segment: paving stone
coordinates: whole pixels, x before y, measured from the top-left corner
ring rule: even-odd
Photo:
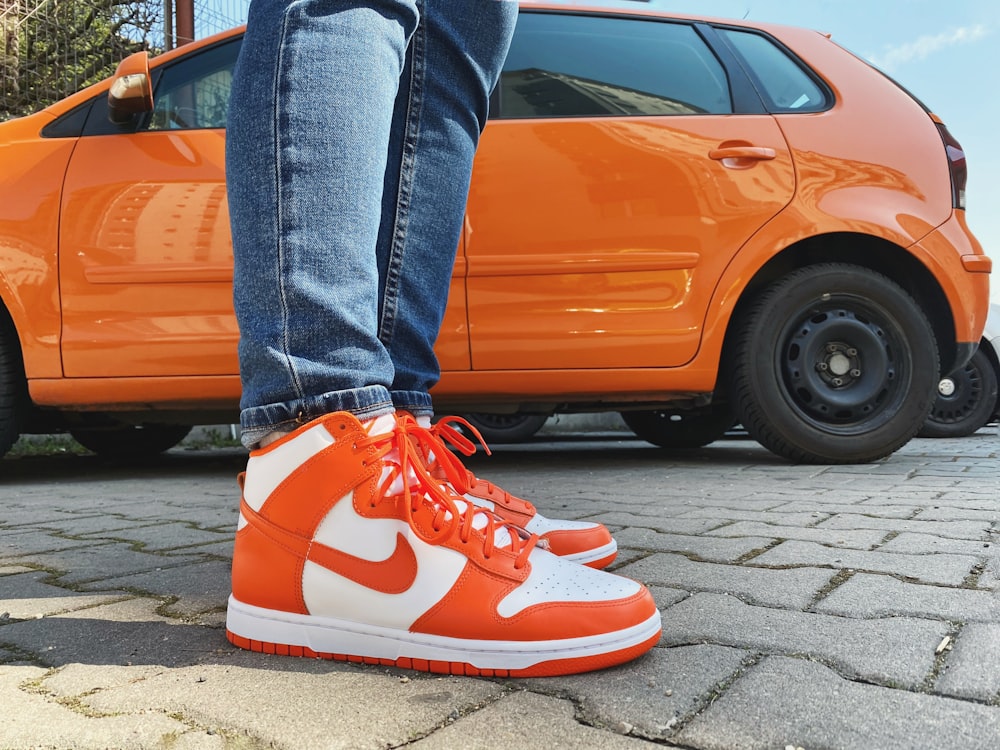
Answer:
[[[454,750],[458,748],[497,748],[530,746],[532,737],[545,736],[547,746],[554,748],[572,748],[600,750],[628,750],[657,747],[651,743],[643,740],[593,728],[576,720],[573,705],[570,701],[521,691],[509,695],[433,732],[426,737],[406,745],[415,750]],[[611,729],[619,731],[628,729],[627,724],[617,722]]]
[[[922,505],[896,505],[881,502],[873,505],[853,504],[848,507],[810,501],[796,501],[787,503],[774,511],[779,517],[783,514],[816,513],[831,516],[844,512],[857,513],[874,517],[893,518],[910,518],[920,512]]]
[[[23,689],[22,684],[43,679],[46,670],[30,666],[0,665],[0,703],[3,707],[3,716],[0,720],[0,742],[4,748],[59,748],[67,750],[98,748],[111,748],[144,750],[153,747],[173,747],[173,741],[189,732],[189,727],[164,713],[126,712],[116,708],[107,715],[87,715],[55,701],[50,696],[38,691]]]
[[[747,521],[739,521],[707,532],[709,536],[738,537],[751,536],[778,539],[790,539],[812,541],[830,546],[863,549],[870,549],[882,542],[886,532],[878,530],[840,530],[832,534],[828,529],[815,527],[802,528],[804,527]]]
[[[646,528],[665,533],[699,534],[725,523],[725,519],[716,519],[704,518],[700,519],[668,517],[652,515],[641,515],[634,513],[612,512],[597,515],[586,520],[602,523],[611,528],[636,527]]]
[[[916,516],[916,520],[950,521],[955,520],[979,520],[993,522],[997,520],[996,510],[977,509],[954,507],[929,507],[921,510]]]
[[[669,738],[680,719],[699,709],[711,699],[719,685],[727,682],[742,669],[751,656],[748,651],[712,645],[693,645],[673,648],[656,648],[636,661],[590,675],[575,675],[524,681],[530,689],[572,697],[579,707],[579,715],[586,723],[614,728],[626,725],[635,735],[655,739]]]
[[[218,561],[208,561],[188,564],[137,574],[104,579],[84,586],[93,589],[116,589],[141,592],[165,598],[177,597],[177,601],[172,602],[160,609],[165,614],[187,616],[225,607],[231,590],[231,563]]]
[[[876,620],[860,620],[747,605],[732,596],[700,592],[663,611],[663,645],[678,645],[707,642],[747,649],[795,655],[804,654],[834,666],[845,675],[883,684],[901,685],[915,690],[933,669],[936,648],[951,628],[947,623],[906,618],[888,618]]]
[[[222,631],[183,623],[156,613],[159,601],[137,598],[38,619],[16,622],[0,627],[0,641],[34,656],[44,665],[56,667],[74,663],[97,665],[156,664],[166,668],[189,664],[200,656],[229,646]]]
[[[738,510],[729,508],[722,509],[716,508],[699,508],[685,512],[679,518],[709,519],[716,520],[718,525],[719,519],[726,521],[747,521],[805,527],[812,526],[838,510],[816,511],[786,512],[780,509],[769,511]]]
[[[0,565],[0,577],[19,575],[23,573],[35,572],[35,569],[28,566],[18,565]]]
[[[225,535],[225,541],[221,541],[213,543],[197,545],[173,550],[168,550],[158,553],[166,558],[194,556],[200,558],[216,557],[231,560],[233,555],[234,543],[234,536],[231,532]]]
[[[948,521],[936,521],[909,519],[905,520],[892,520],[876,518],[865,515],[843,513],[832,517],[818,524],[816,528],[825,529],[852,530],[857,529],[882,529],[888,531],[913,532],[957,539],[981,539],[991,526],[989,521],[964,520]]]
[[[222,541],[233,535],[228,530],[225,534],[195,528],[186,523],[175,522],[171,523],[161,523],[111,531],[99,531],[82,535],[84,538],[93,539],[111,538],[128,542],[141,544],[143,551],[152,552]]]
[[[42,582],[51,575],[44,572],[35,571],[18,575],[5,576],[0,580],[0,615],[4,614],[13,619],[27,619],[75,610],[100,604],[123,598],[122,593],[106,594],[82,594]]]
[[[15,531],[0,532],[0,558],[8,558],[7,562],[15,565],[18,561],[8,559],[94,546],[94,542],[65,539],[48,532],[22,529]]]
[[[879,551],[904,553],[909,554],[944,553],[978,556],[991,555],[1000,551],[1000,540],[993,536],[987,538],[993,541],[976,541],[968,539],[956,539],[911,532],[903,532],[878,547]]]
[[[791,609],[804,609],[836,573],[828,569],[802,568],[776,570],[757,567],[694,562],[681,555],[658,553],[616,570],[617,573],[644,582],[694,592],[702,591],[731,594],[751,603]]]
[[[123,685],[120,676],[108,675],[116,684],[89,694],[65,695],[96,711],[153,712],[179,716],[199,727],[209,727],[249,738],[258,744],[251,747],[306,748],[332,747],[334,743],[357,749],[399,747],[497,699],[505,692],[502,683],[463,677],[439,677],[319,660],[239,653],[231,660],[225,655],[211,657],[220,663],[203,663],[150,674],[141,671],[132,682]]]
[[[836,568],[891,573],[927,582],[957,586],[961,584],[977,562],[977,558],[965,555],[937,554],[909,555],[877,551],[866,551],[846,549],[835,549],[811,542],[795,541],[785,541],[752,559],[753,564],[767,566],[828,566]]]
[[[182,564],[187,560],[198,561],[196,557],[164,556],[133,550],[130,544],[116,543],[103,543],[62,552],[50,553],[43,557],[33,556],[32,560],[41,562],[48,567],[61,571],[58,580],[59,585],[67,585],[108,579],[139,572],[161,569]]]
[[[973,488],[964,488],[954,492],[931,492],[923,493],[913,492],[911,487],[906,487],[905,491],[901,491],[909,503],[920,503],[916,511],[926,507],[950,507],[958,509],[987,510],[996,509],[996,489],[985,492],[978,492]],[[880,508],[884,503],[877,498],[864,501],[856,508],[861,512],[867,512],[867,508]]]
[[[1000,695],[1000,624],[995,617],[991,623],[972,623],[965,626],[956,637],[952,651],[949,655],[934,687],[935,692],[958,697],[988,702],[995,701]]]
[[[901,750],[955,748],[986,750],[996,749],[1000,733],[1000,708],[844,680],[824,666],[801,659],[768,656],[739,679],[703,713],[696,717],[675,739],[684,746],[707,750],[773,750],[777,748],[836,748],[840,750]]]
[[[813,607],[814,611],[841,616],[861,618],[908,616],[956,621],[1000,621],[1000,599],[994,592],[904,582],[890,576],[856,573]]]
[[[734,539],[659,533],[649,529],[635,528],[628,528],[616,533],[615,537],[620,547],[629,547],[652,551],[665,551],[691,554],[703,560],[727,562],[732,562],[753,551],[765,548],[775,540],[764,538],[742,538]]]
[[[675,588],[651,585],[646,585],[653,596],[658,608],[662,610],[679,602],[686,598],[690,595],[688,591]]]

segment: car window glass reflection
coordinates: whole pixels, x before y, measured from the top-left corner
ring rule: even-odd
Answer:
[[[692,27],[684,24],[540,13],[522,13],[500,84],[501,117],[516,118],[599,116],[725,114],[733,112],[725,70]]]
[[[154,108],[147,126],[147,130],[225,128],[233,69],[239,49],[238,41],[211,49],[166,69],[158,82],[154,96]]]
[[[729,29],[719,29],[748,62],[769,102],[769,111],[774,112],[815,112],[827,107],[827,97],[823,90],[798,63],[770,40],[759,34]]]

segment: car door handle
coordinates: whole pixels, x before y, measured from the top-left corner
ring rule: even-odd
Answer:
[[[761,161],[774,159],[776,156],[776,152],[773,148],[750,146],[728,146],[714,149],[709,152],[709,157],[715,160],[738,159],[748,159]]]

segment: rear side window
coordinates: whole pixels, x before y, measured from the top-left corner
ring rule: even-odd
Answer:
[[[542,13],[521,13],[499,86],[501,118],[532,118],[600,116],[727,114],[733,111],[728,81],[723,67],[692,26],[686,24],[634,19]]]
[[[760,34],[733,29],[719,28],[719,32],[727,39],[748,64],[750,74],[765,99],[771,113],[814,112],[826,109],[830,100],[826,90],[804,67],[770,39]]]

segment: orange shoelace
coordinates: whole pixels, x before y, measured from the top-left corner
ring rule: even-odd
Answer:
[[[395,451],[400,463],[388,462],[390,468],[380,484],[378,497],[382,499],[410,498],[403,504],[406,520],[420,538],[429,544],[438,545],[457,533],[461,543],[468,543],[476,533],[483,536],[483,556],[488,559],[496,549],[505,547],[515,554],[514,568],[521,569],[538,541],[537,536],[505,521],[488,510],[474,505],[458,495],[451,488],[467,487],[474,478],[435,433],[419,425],[409,414],[398,414],[394,431],[373,435],[358,442],[358,448],[377,447],[377,458],[383,459]],[[425,508],[433,511],[431,527],[435,533],[427,536],[415,522],[415,514]],[[448,441],[457,440],[457,447],[466,446],[475,452],[475,445],[452,427],[446,425]],[[433,454],[446,478],[447,484],[434,476],[424,457]],[[508,539],[497,545],[497,534],[504,530]],[[486,522],[475,525],[480,517]],[[401,486],[401,492],[393,486]]]
[[[446,416],[441,418],[425,432],[430,432],[430,440],[425,438],[425,442],[431,442],[441,449],[431,451],[436,461],[431,467],[432,472],[439,465],[443,475],[459,494],[465,494],[478,484],[485,486],[485,490],[491,498],[507,505],[513,504],[511,495],[505,490],[485,480],[478,478],[462,464],[460,460],[448,447],[451,446],[466,456],[472,456],[477,450],[476,443],[469,439],[457,425],[469,431],[483,448],[487,455],[492,455],[489,447],[479,431],[464,418],[456,416]],[[529,501],[519,500],[515,505],[524,507],[527,512],[534,512],[535,508]]]

